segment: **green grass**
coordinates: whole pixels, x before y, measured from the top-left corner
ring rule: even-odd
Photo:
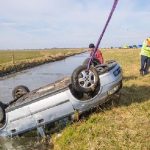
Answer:
[[[59,137],[57,133],[51,135],[51,138],[48,143],[44,143],[39,143],[39,146],[44,146],[48,144],[50,145],[49,149],[54,146],[54,150],[68,150],[72,149],[81,150],[99,150],[97,149],[104,150],[150,150],[150,75],[142,77],[139,75],[140,61],[140,55],[139,57],[140,50],[136,49],[120,49],[118,50],[103,50],[103,53],[105,60],[115,59],[121,64],[123,71],[123,87],[121,91],[121,96],[119,100],[115,97],[109,102],[101,107],[104,111],[98,110],[81,120],[69,125],[60,132]],[[71,50],[61,49],[55,49],[51,51],[50,50],[38,51],[15,51],[15,63],[23,62],[27,60],[32,63],[32,60],[37,60],[41,62],[41,58],[54,57],[60,55],[66,55],[70,53],[75,53]],[[0,51],[0,65],[5,66],[9,66],[12,62],[12,51]],[[31,143],[31,145],[35,142]]]
[[[118,61],[122,65],[124,77],[123,83],[123,87],[121,91],[121,96],[119,100],[114,97],[110,102],[103,106],[103,111],[97,111],[94,113],[92,113],[86,118],[67,126],[64,130],[61,131],[61,136],[57,136],[55,133],[52,137],[52,141],[54,145],[54,149],[59,150],[68,150],[72,149],[81,150],[96,150],[100,149],[105,150],[111,149],[109,150],[149,150],[150,148],[150,75],[142,77],[139,74],[140,61],[139,50],[135,49],[131,50],[125,49],[123,50],[119,50],[103,51],[105,59],[114,59]]]
[[[11,50],[5,51],[0,50],[0,77],[4,76],[13,72],[13,73],[16,72],[29,68],[33,67],[46,63],[63,59],[69,56],[83,52],[84,49],[47,49],[45,50],[19,50],[9,51]]]
[[[11,51],[0,51],[0,64],[7,63],[12,61],[12,57],[14,54],[14,58],[16,62],[20,60],[30,59],[38,57],[41,57],[42,56],[39,51],[34,51],[36,52],[32,51],[13,51],[15,52]]]
[[[33,59],[49,56],[54,56],[58,54],[63,54],[63,55],[68,53],[72,53],[82,51],[82,49],[51,49],[47,50],[13,50],[15,51],[11,50],[6,50],[8,51],[1,50],[0,53],[0,65],[5,65],[5,63],[12,63],[12,58],[14,55],[14,61],[16,62],[23,61],[29,59]]]

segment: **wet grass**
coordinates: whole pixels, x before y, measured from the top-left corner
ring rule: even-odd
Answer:
[[[110,101],[106,104],[102,106],[100,110],[92,113],[80,121],[67,126],[64,130],[60,131],[59,137],[57,133],[52,135],[52,141],[54,145],[54,149],[59,150],[68,150],[72,149],[83,150],[87,149],[92,150],[96,150],[100,149],[104,150],[111,149],[118,150],[122,149],[141,150],[150,150],[150,75],[142,77],[139,74],[140,57],[139,54],[140,50],[136,49],[125,49],[123,50],[117,50],[105,51],[103,52],[105,59],[114,59],[118,61],[122,65],[124,77],[123,83],[123,87],[121,91],[121,96],[119,99],[115,97]]]
[[[49,49],[51,50],[45,49],[47,50],[14,50],[0,51],[0,76],[4,76],[11,73],[16,72],[39,65],[49,62],[60,60],[72,55],[81,53],[85,49]]]

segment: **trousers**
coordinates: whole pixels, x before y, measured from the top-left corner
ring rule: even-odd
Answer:
[[[142,55],[141,56],[141,67],[140,72],[144,72],[142,73],[147,74],[150,66],[150,58],[146,56]]]

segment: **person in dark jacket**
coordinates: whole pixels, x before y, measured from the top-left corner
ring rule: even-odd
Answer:
[[[103,64],[104,62],[103,56],[100,50],[97,50],[95,54],[94,58],[98,60],[100,64]],[[91,56],[95,48],[95,46],[92,42],[91,44],[89,44],[90,54]]]

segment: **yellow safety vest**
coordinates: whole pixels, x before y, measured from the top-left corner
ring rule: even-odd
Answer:
[[[143,44],[140,55],[141,55],[145,56],[150,57],[150,46],[147,41],[147,38],[143,43]]]

